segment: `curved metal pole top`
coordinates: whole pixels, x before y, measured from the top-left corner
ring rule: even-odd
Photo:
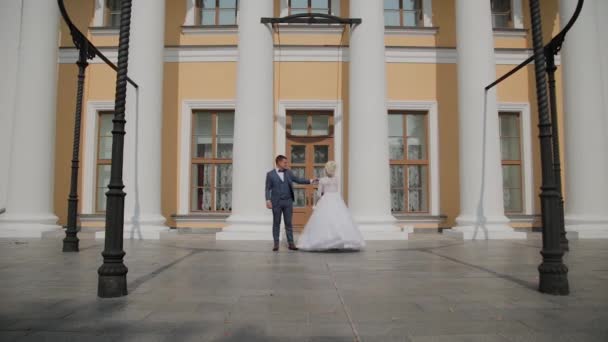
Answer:
[[[102,60],[115,71],[118,71],[117,66],[108,59],[86,36],[75,26],[70,17],[65,7],[64,0],[57,0],[58,6],[61,14],[69,29],[72,36],[72,39],[75,45],[79,50],[86,49],[85,51],[87,59],[91,59],[97,56]],[[133,81],[128,76],[126,81],[137,89],[140,87]]]
[[[552,38],[550,42],[544,47],[545,51],[549,49],[552,54],[556,54],[560,51],[566,35],[578,19],[583,8],[584,0],[578,0],[577,6],[572,16],[564,27],[556,36]],[[485,87],[486,91],[492,88],[508,78],[521,69],[532,62],[533,62],[535,56],[533,55],[524,61],[507,73],[489,85]]]

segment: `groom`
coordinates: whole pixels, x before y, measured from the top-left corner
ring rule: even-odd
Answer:
[[[283,215],[285,224],[286,234],[290,250],[298,250],[294,243],[292,221],[294,194],[292,182],[299,184],[314,184],[317,180],[308,180],[297,177],[288,169],[288,162],[286,157],[282,155],[278,155],[275,159],[276,168],[268,172],[266,176],[265,196],[267,209],[272,209],[273,215],[273,232],[274,244],[273,251],[278,251],[279,247],[279,239],[281,215]]]

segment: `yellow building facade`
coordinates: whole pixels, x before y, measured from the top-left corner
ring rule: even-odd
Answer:
[[[358,0],[292,0],[234,1],[156,0],[140,4],[135,0],[129,75],[141,87],[138,94],[131,90],[128,98],[125,178],[128,206],[124,219],[137,221],[137,212],[163,218],[156,226],[220,232],[263,207],[263,192],[253,194],[261,185],[246,188],[260,169],[252,165],[252,176],[242,172],[247,146],[256,142],[255,132],[243,133],[247,109],[246,90],[272,99],[267,131],[260,132],[261,149],[260,157],[267,170],[273,169],[273,155],[286,154],[295,172],[307,177],[320,177],[323,163],[335,159],[339,164],[343,196],[363,225],[375,215],[362,209],[368,183],[390,188],[369,196],[370,203],[381,203],[397,232],[410,232],[471,225],[458,220],[463,214],[463,187],[479,180],[467,180],[468,167],[460,164],[486,158],[470,151],[464,141],[463,102],[478,101],[463,94],[464,51],[476,50],[477,41],[492,43],[491,53],[482,57],[494,66],[495,74],[467,81],[471,88],[483,90],[485,80],[497,79],[532,54],[528,0],[491,1],[427,0],[364,1]],[[536,94],[533,64],[497,86],[495,106],[465,119],[493,117],[484,128],[491,132],[493,169],[470,174],[495,185],[498,193],[479,201],[499,206],[509,228],[526,229],[540,226],[540,167]],[[82,226],[99,231],[104,225],[105,193],[110,165],[111,122],[115,85],[115,72],[97,58],[87,67],[82,120],[79,187]],[[66,25],[61,23],[58,38],[52,205],[59,224],[65,224],[70,177],[78,55]],[[71,19],[106,56],[117,62],[119,0],[65,0]],[[324,13],[346,18],[363,18],[359,26],[290,24],[273,27],[251,23],[262,16],[277,17],[306,12]],[[542,1],[544,41],[559,33],[562,14],[558,1]],[[297,189],[295,226],[303,226],[316,201],[313,187]],[[352,108],[355,104],[361,110],[385,93],[381,124],[386,128],[370,128],[369,137],[360,126],[375,122]],[[264,57],[248,45],[271,51],[270,76],[243,61],[248,56]],[[559,125],[563,129],[562,70],[558,56],[557,86]],[[374,64],[372,37],[383,36],[383,65]],[[366,72],[353,69],[353,65],[371,65],[372,70],[383,70],[380,80],[365,80]],[[258,197],[260,203],[242,210],[246,204],[231,205],[235,195],[244,203]],[[375,151],[376,144],[389,150],[378,159],[364,156]],[[385,160],[380,168],[361,169],[367,161]],[[265,226],[268,212],[250,220]],[[563,153],[563,183],[567,179],[568,165]],[[239,76],[260,73],[262,78],[244,80]],[[238,147],[239,133],[250,137]],[[233,194],[233,184],[246,195]],[[470,31],[468,40],[458,35]],[[146,213],[147,199],[152,210]]]

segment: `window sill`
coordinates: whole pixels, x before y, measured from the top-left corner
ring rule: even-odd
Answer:
[[[110,27],[89,27],[89,32],[90,32],[92,36],[115,36],[119,35],[120,28]]]
[[[525,38],[527,34],[527,30],[525,29],[511,28],[495,28],[494,30],[493,28],[494,35],[495,37],[512,38]]]
[[[402,27],[387,26],[385,29],[385,35],[392,36],[433,36],[437,34],[439,30],[439,27]]]
[[[199,213],[193,213],[182,215],[175,214],[171,216],[175,221],[176,223],[185,222],[224,222],[232,214],[229,212],[201,212]]]
[[[192,26],[182,26],[182,34],[187,35],[210,35],[208,34],[217,35],[231,35],[238,34],[238,25],[212,26],[208,26],[194,25]]]

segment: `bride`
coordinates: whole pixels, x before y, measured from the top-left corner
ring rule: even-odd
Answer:
[[[315,208],[298,241],[298,248],[302,250],[313,251],[336,250],[358,250],[364,247],[365,243],[361,234],[353,220],[339,192],[338,185],[339,180],[335,177],[337,165],[334,161],[330,161],[325,166],[326,177],[320,178],[317,193],[320,198],[317,203]]]

